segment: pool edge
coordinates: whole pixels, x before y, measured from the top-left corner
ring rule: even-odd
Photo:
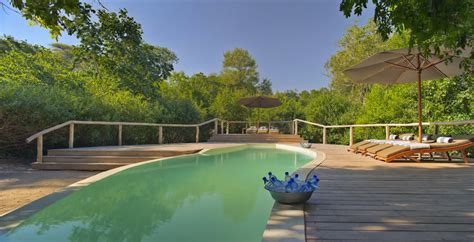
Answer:
[[[306,241],[305,221],[304,210],[304,204],[292,205],[286,205],[275,202],[270,215],[267,221],[267,224],[262,237],[262,241],[267,242],[279,242],[281,241],[302,242]],[[278,144],[277,148],[287,148],[294,151],[301,152],[311,152],[315,154],[315,158],[298,169],[293,173],[297,173],[301,176],[307,178],[309,174],[326,160],[326,154],[315,149],[307,149],[299,147],[295,145],[285,144]]]

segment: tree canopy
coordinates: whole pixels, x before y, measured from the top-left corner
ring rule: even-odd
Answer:
[[[13,8],[17,9],[24,18],[49,30],[52,37],[56,39],[61,35],[61,32],[66,31],[73,35],[76,25],[82,25],[91,21],[91,17],[95,12],[95,11],[90,4],[82,2],[79,0],[57,1],[20,0],[7,0]],[[2,7],[9,7],[5,3],[1,2]]]
[[[474,31],[474,1],[470,0],[422,0],[418,1],[398,0],[374,0],[371,2],[375,5],[374,20],[377,26],[377,31],[384,40],[389,40],[394,32],[399,33],[409,32],[409,47],[419,46],[425,53],[433,52],[442,56],[446,54],[443,50],[455,50],[458,54],[463,49],[467,50],[471,48],[470,58],[464,63],[467,70],[471,70],[472,66],[470,64],[474,58],[474,52],[472,52]],[[341,0],[340,9],[347,18],[353,14],[361,15],[365,8],[367,8],[368,0]]]
[[[237,100],[245,96],[260,95],[273,95],[283,103],[280,107],[262,110],[262,121],[302,119],[324,124],[413,122],[416,118],[416,88],[413,83],[392,86],[355,84],[344,75],[343,70],[382,50],[408,47],[413,42],[420,44],[412,29],[395,28],[397,22],[391,22],[394,32],[381,33],[380,18],[363,26],[354,23],[338,42],[339,49],[327,61],[325,67],[331,80],[328,88],[300,91],[295,90],[273,91],[271,79],[260,77],[257,61],[247,49],[237,48],[224,52],[221,69],[209,74],[176,72],[173,67],[178,61],[176,54],[167,48],[146,43],[142,38],[142,27],[124,10],[110,13],[107,9],[92,10],[91,6],[78,1],[60,2],[47,5],[41,1],[12,1],[12,5],[24,12],[26,18],[41,24],[57,36],[62,30],[76,35],[81,43],[74,46],[55,42],[49,47],[33,45],[8,36],[0,37],[0,138],[0,153],[24,152],[26,137],[37,131],[68,120],[130,121],[164,123],[197,123],[215,117],[231,120],[256,121],[257,112],[237,104]],[[471,73],[463,76],[423,82],[423,113],[425,121],[442,121],[466,119],[474,119],[474,82]],[[76,140],[77,145],[103,145],[115,143],[116,135],[114,128],[78,127],[81,131]],[[124,143],[155,143],[157,130],[140,127],[127,127]],[[185,142],[194,139],[194,134],[186,130],[169,128],[165,135],[165,142]],[[321,130],[310,126],[299,128],[304,137],[314,142],[322,141]],[[348,143],[348,134],[344,129],[332,130],[328,142]],[[384,135],[380,130],[355,129],[356,140]],[[64,135],[56,134],[45,140],[47,147],[61,147],[65,142]],[[359,14],[367,1],[343,1],[340,9],[356,8],[355,12]],[[440,131],[449,134],[473,132],[472,127],[445,127]],[[203,141],[212,134],[210,126],[201,131]],[[286,124],[274,124],[284,131],[289,131],[290,127]],[[240,132],[244,126],[235,125],[230,132]],[[441,47],[445,40],[433,37]],[[381,11],[395,11],[391,7]],[[406,132],[411,128],[404,128],[399,130]],[[432,39],[423,43],[431,44]],[[419,4],[409,3],[413,7]]]

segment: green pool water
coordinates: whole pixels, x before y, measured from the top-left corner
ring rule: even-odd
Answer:
[[[112,242],[125,241],[260,241],[268,219],[273,203],[271,196],[263,188],[261,177],[271,170],[280,176],[285,171],[294,171],[302,165],[312,160],[310,156],[297,152],[271,148],[251,148],[234,151],[230,151],[218,154],[199,154],[174,158],[142,165],[122,171],[81,189],[43,209],[3,236],[2,241],[108,241]]]

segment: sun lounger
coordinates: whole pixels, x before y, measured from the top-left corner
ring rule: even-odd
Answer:
[[[349,147],[348,151],[355,152],[356,152],[358,147],[366,144],[370,143],[370,141],[366,140],[359,142],[350,146],[350,149]]]
[[[390,144],[379,144],[379,145],[371,147],[366,149],[366,151],[365,155],[375,157],[376,153],[388,148],[392,147],[394,145]]]
[[[260,128],[259,126],[257,133],[260,134],[267,134],[268,132],[268,128],[265,126],[261,126]]]
[[[270,127],[269,132],[271,134],[279,134],[279,129],[275,127]]]
[[[256,134],[257,132],[257,127],[255,126],[251,126],[245,130],[246,132],[246,134]]]
[[[443,152],[460,151],[463,161],[468,164],[468,160],[465,151],[466,148],[474,146],[474,138],[469,139],[456,139],[450,143],[432,143],[428,144],[424,143],[415,143],[411,146],[395,145],[389,148],[376,152],[375,158],[383,161],[388,162],[401,158],[405,158],[416,161],[420,161],[412,156],[415,154],[432,153],[439,152]]]
[[[358,147],[357,148],[355,152],[355,153],[359,153],[364,154],[367,152],[367,149],[375,146],[379,145],[378,143],[370,142],[369,143],[362,145]]]
[[[422,143],[419,143],[415,140],[411,140],[414,134],[401,134],[400,137],[404,140],[365,140],[352,145],[348,150],[357,153],[374,157],[374,158],[388,162],[398,159],[403,158],[409,159],[415,161],[419,161],[418,157],[412,157],[416,154],[421,154],[429,153],[432,158],[434,153],[443,153],[450,160],[449,152],[454,151],[460,151],[462,158],[465,162],[468,162],[465,152],[465,149],[474,145],[474,137],[470,136],[457,137],[451,143],[440,143],[435,140],[429,140],[425,139]],[[436,136],[432,137],[436,139]]]

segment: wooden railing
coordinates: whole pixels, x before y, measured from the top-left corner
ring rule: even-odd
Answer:
[[[418,123],[408,123],[404,124],[400,123],[378,124],[363,124],[341,125],[324,125],[303,120],[299,119],[295,119],[294,130],[294,134],[298,134],[298,124],[299,122],[319,127],[323,129],[323,144],[327,144],[327,130],[333,128],[333,129],[340,128],[349,128],[349,145],[353,145],[354,127],[385,127],[385,138],[388,139],[390,134],[390,127],[411,127],[418,126]],[[422,125],[425,126],[434,126],[435,133],[438,133],[438,129],[440,125],[470,125],[474,124],[474,120],[465,120],[461,121],[457,121],[437,122],[423,122]]]
[[[60,129],[64,127],[69,126],[69,130],[68,145],[69,148],[74,148],[74,138],[75,130],[74,132],[75,125],[112,125],[118,127],[118,145],[121,146],[122,144],[122,134],[123,126],[145,126],[158,127],[158,144],[163,144],[163,128],[167,127],[190,128],[195,127],[195,139],[197,144],[199,141],[199,135],[200,127],[207,124],[214,123],[214,133],[218,133],[218,126],[220,121],[222,125],[227,120],[223,120],[216,118],[197,124],[164,124],[150,123],[128,122],[119,122],[97,121],[75,121],[77,120],[68,121],[41,131],[27,138],[25,142],[29,143],[36,139],[37,141],[37,162],[43,162],[43,136],[56,130]]]
[[[111,125],[119,127],[117,137],[119,147],[122,145],[122,134],[123,126],[145,126],[158,127],[158,144],[163,144],[163,127],[195,128],[195,140],[198,144],[200,133],[200,127],[214,122],[213,134],[229,134],[229,126],[232,124],[246,124],[247,127],[255,122],[245,121],[231,121],[216,118],[197,124],[164,124],[150,123],[128,122],[89,121],[75,121],[77,120],[68,121],[41,131],[25,139],[29,143],[36,139],[37,141],[37,162],[42,162],[43,158],[43,136],[54,131],[67,126],[69,127],[68,148],[74,148],[74,132],[75,125]],[[353,145],[354,128],[359,127],[384,127],[386,139],[390,136],[390,127],[413,127],[418,126],[418,123],[411,123],[403,124],[399,123],[381,124],[363,124],[341,125],[324,125],[300,119],[295,119],[290,121],[277,121],[261,122],[261,124],[268,124],[269,127],[275,124],[289,124],[290,133],[297,135],[299,123],[302,123],[314,126],[322,129],[323,144],[327,144],[328,129],[349,128],[349,145]],[[424,122],[422,126],[433,126],[436,134],[440,125],[467,125],[474,124],[474,120],[465,120],[461,121],[435,122]],[[219,124],[220,126],[220,133],[219,130]]]

